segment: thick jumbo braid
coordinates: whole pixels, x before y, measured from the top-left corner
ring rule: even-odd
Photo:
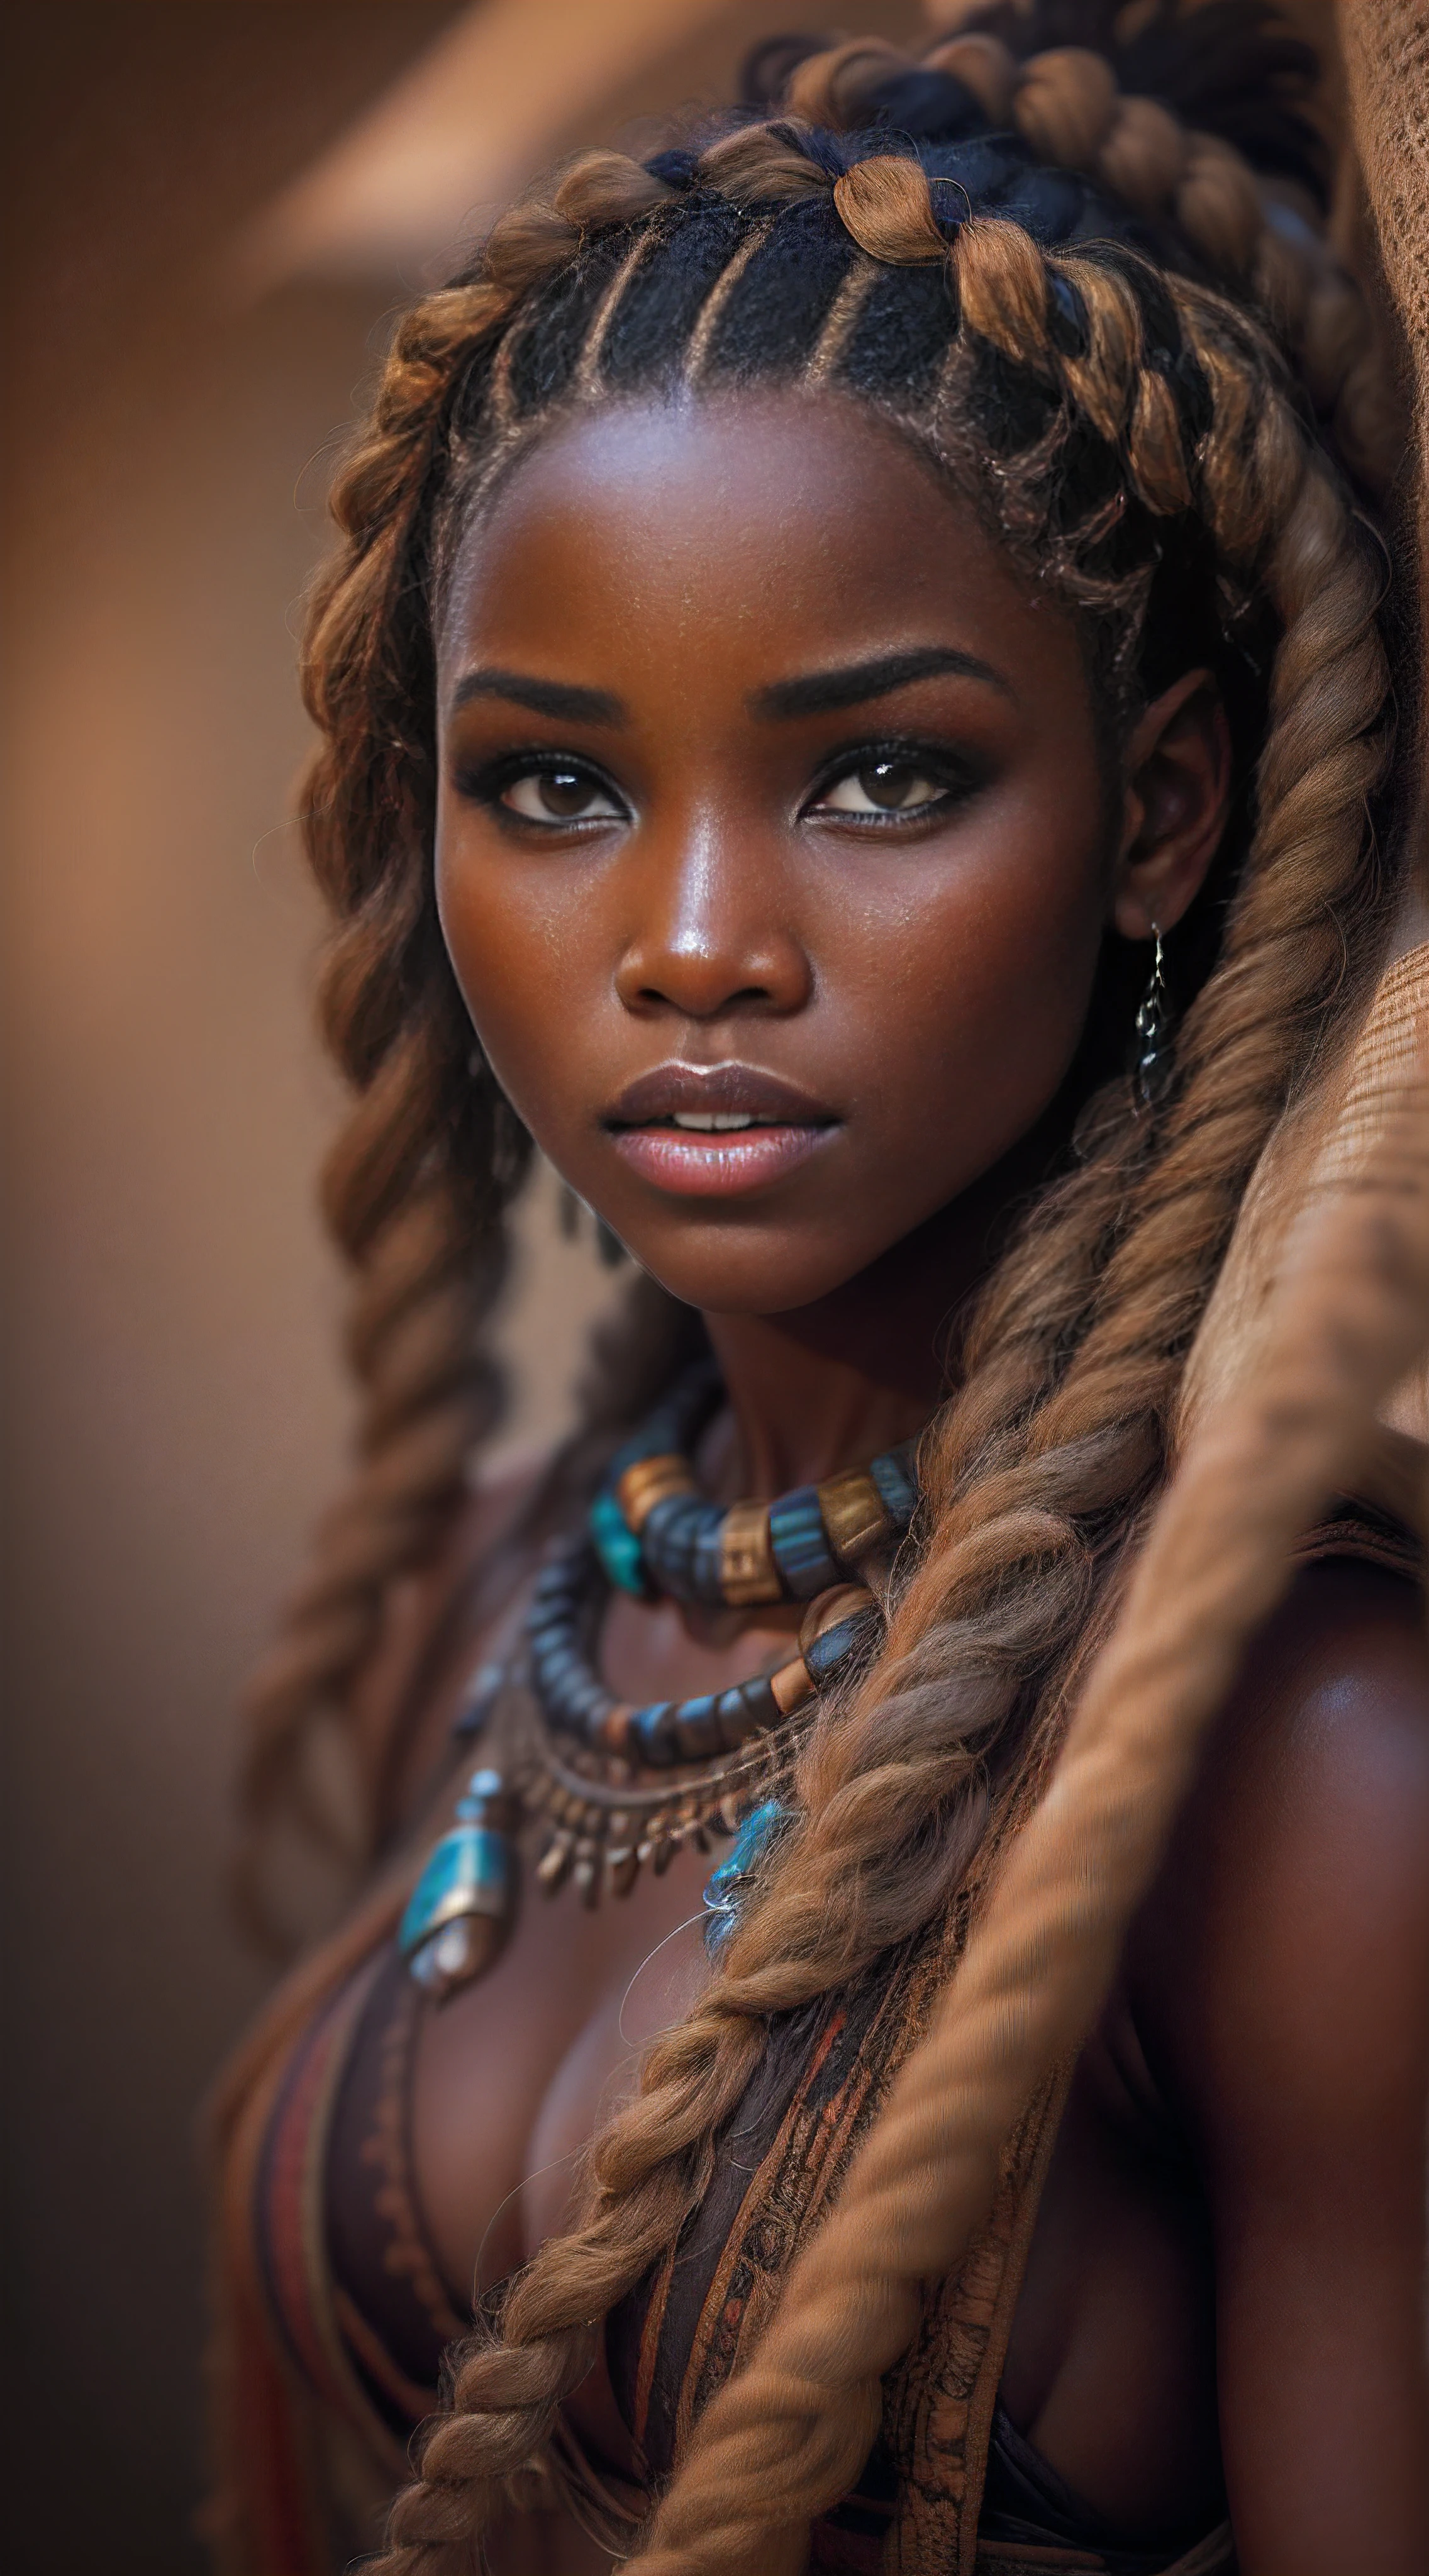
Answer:
[[[1127,1929],[1153,1880],[1198,1755],[1255,1633],[1288,1590],[1297,1538],[1358,1471],[1378,1406],[1429,1341],[1429,1054],[1396,1090],[1390,1126],[1371,1164],[1307,1209],[1269,1309],[1254,1386],[1238,1386],[1198,1430],[1152,1528],[1115,1632],[1091,1670],[1049,1795],[1026,1822],[923,2039],[900,2069],[825,2224],[798,2250],[782,2300],[751,2359],[705,2410],[640,2556],[650,2576],[792,2576],[807,2565],[811,2522],[849,2492],[878,2430],[885,2378],[917,2332],[928,2286],[957,2272],[990,2205],[1006,2136],[1048,2079],[1084,2042],[1105,2003]],[[901,2511],[885,2557],[926,2559],[928,2534],[901,2528]]]
[[[316,1716],[343,1721],[352,1684],[370,1656],[393,1579],[431,1558],[465,1491],[473,1452],[499,1419],[502,1385],[480,1337],[505,1275],[504,1213],[523,1175],[530,1148],[479,1057],[433,920],[428,885],[433,819],[430,604],[432,487],[442,476],[453,396],[532,290],[573,259],[585,229],[643,216],[670,195],[663,183],[625,156],[594,151],[573,163],[551,197],[516,207],[496,225],[474,279],[426,298],[398,326],[367,434],[335,482],[331,508],[346,542],[315,587],[305,650],[305,699],[324,741],[307,779],[303,821],[308,857],[335,919],[320,977],[320,1021],[328,1048],[359,1098],[324,1170],[323,1212],[356,1282],[346,1348],[364,1399],[355,1474],[316,1531],[310,1565],[246,1694],[239,1892],[252,1923],[269,1938],[278,1931],[259,1873],[263,1828],[287,1807],[318,1840],[360,1861],[384,1829],[382,1750],[350,1742],[363,1849],[338,1817],[355,1802],[320,1797],[310,1758]]]
[[[920,58],[868,37],[804,55],[788,73],[782,103],[813,124],[848,133],[879,122],[898,128],[920,75],[940,74],[966,91],[993,125],[1009,124],[1042,163],[1085,174],[1140,216],[1171,223],[1213,280],[1240,294],[1249,288],[1293,347],[1318,410],[1332,421],[1340,453],[1372,487],[1386,487],[1401,464],[1404,427],[1364,300],[1308,218],[1304,189],[1262,184],[1231,141],[1184,125],[1157,96],[1136,95],[1138,77],[1159,90],[1164,76],[1220,39],[1240,41],[1249,77],[1268,72],[1288,89],[1314,72],[1311,52],[1265,28],[1271,9],[1242,0],[1215,0],[1188,23],[1173,0],[1160,0],[1132,43],[1117,40],[1118,6],[1043,0],[1028,8],[1009,0],[941,0],[934,13],[948,33]]]
[[[1364,807],[1383,760],[1384,658],[1374,628],[1376,579],[1351,517],[1299,421],[1268,342],[1216,294],[1163,278],[1211,405],[1204,434],[1166,454],[1166,412],[1138,402],[1149,366],[1134,257],[1117,269],[1105,327],[1068,358],[1049,325],[1056,277],[1090,303],[1108,274],[1105,253],[1045,256],[1010,224],[978,220],[958,232],[953,256],[966,334],[983,313],[1003,354],[1061,384],[1067,409],[1121,424],[1128,479],[1147,511],[1173,511],[1192,484],[1229,590],[1263,587],[1282,624],[1254,840],[1218,967],[1187,1019],[1181,1094],[1149,1137],[1112,1098],[1092,1122],[1088,1164],[1042,1206],[993,1287],[967,1350],[967,1382],[927,1445],[928,1535],[891,1615],[886,1653],[846,1704],[823,1720],[797,1782],[804,1820],[767,1865],[710,1993],[646,2058],[639,2097],[595,2144],[585,2223],[539,2255],[510,2291],[501,2328],[458,2359],[450,2410],[429,2433],[421,2480],[394,2507],[385,2576],[454,2576],[504,2486],[539,2450],[557,2407],[590,2365],[599,2320],[669,2242],[701,2191],[715,2137],[747,2086],[769,2020],[853,1980],[988,1870],[1033,1743],[1053,1740],[1080,1657],[1105,1616],[1120,1557],[1161,1472],[1179,1370],[1252,1163],[1341,1004],[1350,1002],[1376,919]],[[907,172],[865,162],[859,188],[841,194],[863,247],[910,267],[927,258],[927,213]],[[1015,272],[1026,290],[1011,306],[1000,290]]]

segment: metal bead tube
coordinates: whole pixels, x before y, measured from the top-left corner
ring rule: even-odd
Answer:
[[[783,1599],[783,1587],[770,1543],[768,1506],[757,1502],[740,1502],[731,1507],[724,1515],[722,1526],[720,1579],[722,1599],[731,1606],[742,1607],[775,1602]]]
[[[890,1515],[870,1472],[859,1468],[826,1480],[818,1489],[824,1525],[835,1557],[845,1564],[856,1565],[868,1550],[891,1535]]]

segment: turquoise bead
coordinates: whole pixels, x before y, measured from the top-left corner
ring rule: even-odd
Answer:
[[[708,1954],[714,1959],[735,1928],[742,1885],[769,1846],[790,1820],[790,1811],[778,1800],[769,1800],[754,1808],[741,1824],[725,1860],[713,1871],[702,1895],[706,1912],[705,1941]]]
[[[613,1492],[604,1488],[596,1497],[589,1510],[589,1525],[592,1538],[607,1577],[615,1587],[638,1598],[644,1598],[648,1589],[640,1540],[629,1529]]]
[[[507,1835],[491,1827],[463,1821],[443,1836],[431,1853],[404,1912],[398,1932],[398,1945],[404,1959],[410,1959],[443,1924],[465,1914],[505,1915],[509,1903],[511,1880],[510,1851]]]

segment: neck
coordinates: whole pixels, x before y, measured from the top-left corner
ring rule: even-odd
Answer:
[[[704,1317],[731,1406],[705,1452],[704,1474],[714,1490],[765,1500],[798,1484],[814,1483],[917,1434],[958,1380],[963,1324],[973,1297],[998,1256],[1012,1214],[1045,1176],[1055,1140],[1042,1125],[978,1182],[852,1279],[812,1305],[773,1315],[709,1313]]]

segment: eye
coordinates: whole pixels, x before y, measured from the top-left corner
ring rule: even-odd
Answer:
[[[498,795],[501,806],[524,821],[546,826],[623,819],[623,810],[609,788],[595,774],[572,763],[555,763],[508,776]]]
[[[813,810],[857,816],[882,818],[917,815],[946,801],[957,782],[941,764],[906,754],[894,754],[865,761],[836,780],[819,796]]]

